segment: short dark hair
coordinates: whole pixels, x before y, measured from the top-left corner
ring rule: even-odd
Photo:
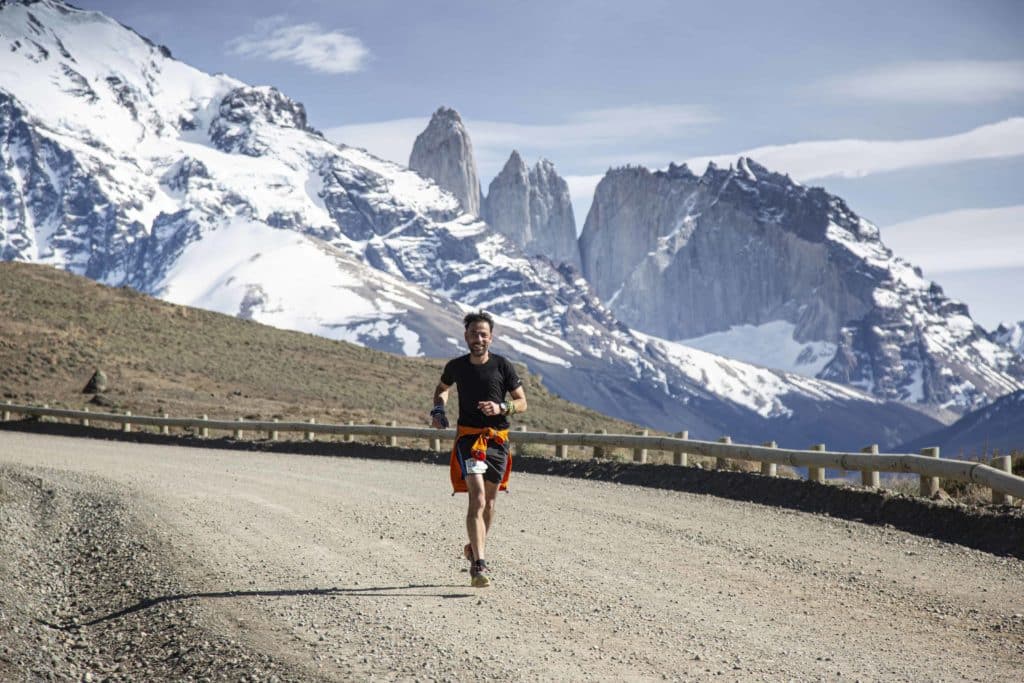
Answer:
[[[472,324],[480,322],[486,322],[488,325],[490,330],[493,331],[494,325],[494,321],[491,315],[481,310],[476,312],[471,312],[464,317],[464,326],[467,331]]]

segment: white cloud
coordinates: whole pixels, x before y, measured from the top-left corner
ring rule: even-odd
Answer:
[[[886,66],[826,82],[826,88],[839,95],[854,98],[909,103],[957,103],[972,104],[996,101],[1024,93],[1024,61],[995,61],[962,60],[958,61],[918,61]]]
[[[286,61],[327,73],[352,73],[360,70],[370,52],[359,39],[337,31],[325,31],[316,23],[287,25],[285,17],[277,16],[257,21],[254,33],[232,39],[227,44],[228,53],[243,56],[253,56],[275,61]]]
[[[692,158],[687,160],[688,165],[699,174],[710,161],[725,166],[735,162],[739,156],[747,156],[775,171],[786,173],[801,181],[831,177],[857,178],[872,174],[917,167],[940,165],[975,160],[1003,158],[1024,155],[1024,117],[1016,117],[979,127],[963,133],[942,137],[896,141],[851,139],[807,142],[760,147],[736,153]]]
[[[1024,204],[1000,208],[966,209],[929,215],[881,228],[881,237],[884,243],[898,255],[922,267],[926,274],[1000,268],[1024,267]]]

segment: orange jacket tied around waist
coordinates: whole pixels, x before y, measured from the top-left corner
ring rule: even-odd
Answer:
[[[460,438],[469,435],[476,435],[477,438],[472,447],[471,456],[479,460],[486,460],[486,450],[490,442],[500,445],[505,444],[509,439],[509,431],[490,428],[475,428],[462,425],[458,425],[456,438],[450,454],[450,476],[454,494],[460,492],[467,492],[467,488],[457,456],[457,445]],[[511,451],[509,451],[508,459],[502,479],[499,485],[499,490],[507,490],[509,477],[512,465]]]

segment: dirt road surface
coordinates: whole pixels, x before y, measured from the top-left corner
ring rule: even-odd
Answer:
[[[1024,667],[1024,563],[880,527],[707,496],[539,475],[513,474],[513,493],[501,496],[488,553],[495,585],[472,590],[462,555],[465,497],[451,497],[445,467],[364,459],[220,451],[0,432],[0,680],[474,680],[937,680],[1020,681]]]

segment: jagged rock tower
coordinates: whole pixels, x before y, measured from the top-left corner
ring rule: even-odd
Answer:
[[[482,215],[482,198],[479,179],[470,138],[458,113],[453,109],[441,106],[433,115],[427,127],[416,139],[410,156],[409,167],[423,176],[435,180],[439,186],[455,195],[465,211],[478,216]]]

